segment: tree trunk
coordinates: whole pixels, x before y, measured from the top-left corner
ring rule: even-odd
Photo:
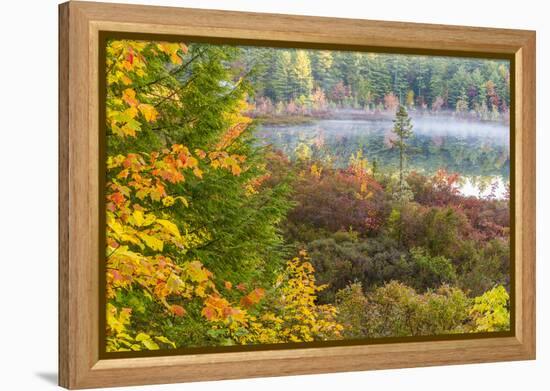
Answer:
[[[400,197],[402,200],[403,194],[403,142],[401,139],[400,146],[400,157],[399,176],[399,185]]]

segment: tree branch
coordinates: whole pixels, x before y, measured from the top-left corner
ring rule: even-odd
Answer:
[[[178,67],[173,69],[166,74],[155,80],[149,82],[142,85],[135,86],[134,89],[137,91],[150,86],[158,83],[168,78],[169,77],[174,76],[183,71],[192,63],[204,53],[204,52],[199,50],[197,54],[190,59],[190,60]]]

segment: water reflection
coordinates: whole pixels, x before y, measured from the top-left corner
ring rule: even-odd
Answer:
[[[461,119],[450,116],[435,116],[421,115],[412,118],[414,137],[409,141],[410,147],[408,154],[408,168],[429,174],[433,173],[442,168],[450,172],[459,173],[463,179],[460,190],[464,195],[501,198],[505,197],[509,174],[510,159],[509,152],[509,125],[502,122],[486,122]],[[398,164],[398,155],[391,147],[391,139],[394,135],[391,130],[393,124],[391,118],[367,120],[321,120],[305,124],[291,125],[260,125],[257,135],[262,144],[271,144],[293,158],[298,147],[305,145],[310,149],[312,158],[329,161],[337,167],[347,166],[351,155],[361,149],[371,163],[375,162],[379,170],[389,172],[395,170]]]
[[[471,177],[467,176],[462,178],[461,182],[458,188],[461,194],[467,196],[473,196],[479,198],[487,198],[502,199],[506,198],[508,182],[504,180],[501,176],[483,177]]]

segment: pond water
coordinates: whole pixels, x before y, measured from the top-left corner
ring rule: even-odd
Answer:
[[[510,171],[509,125],[501,122],[484,122],[460,119],[450,116],[423,116],[412,117],[414,137],[409,140],[410,147],[407,156],[407,169],[431,174],[442,168],[452,173],[459,173],[462,179],[460,189],[463,194],[486,198],[490,194],[501,199],[505,193]],[[313,158],[329,161],[336,167],[346,167],[351,156],[360,149],[371,163],[375,163],[379,171],[393,171],[398,167],[399,157],[397,151],[391,148],[391,142],[393,135],[391,131],[393,124],[391,118],[386,119],[336,120],[320,120],[304,124],[292,125],[274,125],[264,124],[260,126],[257,135],[262,144],[270,144],[286,153],[290,158],[295,158],[297,151],[305,152]]]

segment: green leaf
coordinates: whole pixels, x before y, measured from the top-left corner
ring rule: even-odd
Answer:
[[[141,342],[143,343],[143,344],[147,349],[152,350],[159,350],[159,346],[153,341],[151,339],[147,339]]]
[[[175,348],[177,348],[176,347],[175,343],[170,340],[164,336],[155,336],[154,338],[158,341],[162,343],[164,343],[170,345]]]
[[[147,334],[143,333],[139,333],[136,337],[135,340],[139,342],[143,342],[143,341],[151,339],[151,337]]]

